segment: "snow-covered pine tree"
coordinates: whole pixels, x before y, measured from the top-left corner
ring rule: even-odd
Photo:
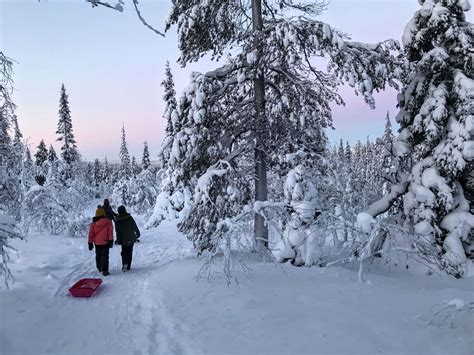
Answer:
[[[405,85],[398,98],[400,110],[396,118],[400,126],[400,133],[395,141],[393,150],[396,159],[402,160],[407,157],[413,160],[414,165],[405,172],[399,168],[396,182],[385,197],[371,205],[363,216],[375,217],[388,210],[396,200],[402,197],[405,216],[405,225],[411,225],[415,240],[430,238],[438,247],[440,263],[447,272],[457,277],[461,277],[466,274],[466,254],[462,242],[467,240],[469,232],[474,226],[474,216],[469,212],[471,201],[467,200],[461,184],[461,178],[474,158],[473,139],[473,104],[474,100],[473,61],[473,24],[466,20],[466,12],[470,10],[469,0],[420,0],[421,9],[417,11],[406,27],[403,40],[410,70]]]
[[[54,148],[51,143],[48,152],[48,160],[49,162],[53,162],[57,160],[58,160],[58,158]]]
[[[253,188],[254,200],[259,204],[267,200],[267,171],[272,165],[271,158],[302,149],[310,142],[320,145],[325,139],[322,129],[331,125],[330,102],[343,103],[335,88],[345,80],[358,92],[362,94],[369,105],[374,106],[373,91],[383,88],[387,83],[395,85],[394,79],[399,73],[399,61],[390,54],[399,47],[394,41],[370,45],[349,41],[348,37],[324,23],[314,19],[324,8],[324,2],[311,2],[281,1],[276,4],[269,1],[254,0],[247,2],[217,2],[212,5],[189,0],[174,1],[166,29],[177,24],[181,54],[179,62],[183,65],[197,60],[209,52],[215,59],[229,53],[227,65],[205,74],[194,73],[191,84],[180,102],[181,129],[173,134],[183,136],[185,158],[181,174],[191,190],[193,182],[201,176],[211,177],[207,182],[210,186],[198,189],[221,194],[221,199],[227,199],[225,185],[241,186],[229,177],[246,176],[253,167],[255,183]],[[267,227],[260,209],[255,209],[254,237],[265,245],[267,240]],[[237,209],[228,209],[229,214],[225,216],[215,208],[217,195],[195,203],[207,205],[206,215],[218,215],[222,218],[231,218]],[[329,72],[319,70],[312,60],[315,56],[329,58]],[[190,236],[204,232],[199,227],[194,231],[192,223],[184,223],[182,229]],[[230,166],[232,174],[220,175],[224,169],[215,166]],[[208,223],[206,234],[211,234],[216,226]],[[235,55],[230,54],[232,48],[240,48],[240,52]],[[310,140],[308,134],[317,136],[316,140]],[[194,206],[196,211],[203,210],[203,206]],[[194,243],[201,249],[198,236]],[[212,189],[213,183],[222,187]]]
[[[79,153],[77,149],[75,138],[73,133],[73,129],[71,115],[68,98],[64,84],[62,84],[61,88],[59,106],[59,119],[56,132],[58,136],[57,140],[62,142],[61,151],[61,157],[64,161],[70,165],[75,162],[79,160]]]
[[[142,158],[142,168],[143,170],[147,170],[151,168],[150,156],[149,151],[148,144],[145,140],[144,145],[144,146]]]

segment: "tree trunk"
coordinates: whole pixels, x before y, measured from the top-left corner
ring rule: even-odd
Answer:
[[[466,166],[464,176],[460,180],[464,195],[469,204],[470,208],[470,213],[474,215],[474,161],[469,161]],[[466,254],[467,257],[474,260],[474,228],[472,228],[467,239],[463,242]],[[471,140],[474,139],[473,135],[471,135]]]
[[[267,125],[265,113],[265,103],[264,78],[262,72],[258,72],[254,82],[254,98],[255,120],[256,127],[255,131],[256,135],[255,160],[255,201],[267,201],[267,168],[265,150],[267,133]],[[254,230],[254,236],[258,245],[268,246],[268,228],[262,215],[255,213]],[[252,9],[253,29],[256,35],[262,30],[263,26],[261,0],[252,0]],[[257,52],[257,66],[260,62],[262,47],[258,39],[255,41]]]

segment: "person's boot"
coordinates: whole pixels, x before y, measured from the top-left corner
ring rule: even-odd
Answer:
[[[122,268],[122,271],[125,272],[128,270],[129,270],[129,268],[125,263]]]
[[[103,271],[103,276],[108,276],[110,274],[109,271]]]

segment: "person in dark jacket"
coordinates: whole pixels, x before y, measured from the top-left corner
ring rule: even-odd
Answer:
[[[96,264],[98,271],[103,273],[104,276],[109,275],[109,250],[113,245],[113,229],[112,222],[106,218],[104,208],[98,207],[89,230],[88,241],[89,250],[92,251],[95,245],[96,257]]]
[[[115,219],[116,223],[116,244],[122,245],[122,250],[121,254],[122,258],[122,271],[126,271],[130,270],[132,261],[133,247],[135,242],[139,242],[140,232],[135,221],[131,215],[127,212],[125,206],[121,205],[118,209],[118,215]]]
[[[109,220],[114,220],[116,216],[119,216],[113,210],[108,199],[104,199],[103,208],[105,212],[106,216]]]

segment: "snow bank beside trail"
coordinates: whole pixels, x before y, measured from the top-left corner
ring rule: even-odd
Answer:
[[[164,295],[166,307],[182,327],[195,347],[209,354],[401,354],[471,354],[474,343],[473,335],[474,324],[461,323],[454,330],[428,325],[431,307],[447,299],[472,299],[474,285],[468,280],[457,280],[447,277],[412,275],[402,270],[394,271],[389,275],[371,274],[372,285],[368,286],[358,282],[356,272],[344,269],[329,269],[324,273],[318,268],[297,268],[287,265],[260,264],[249,262],[248,266],[253,270],[246,276],[240,275],[238,285],[234,284],[228,287],[222,279],[195,281],[195,270],[201,265],[199,260],[183,260],[172,264],[159,271],[156,276]]]

